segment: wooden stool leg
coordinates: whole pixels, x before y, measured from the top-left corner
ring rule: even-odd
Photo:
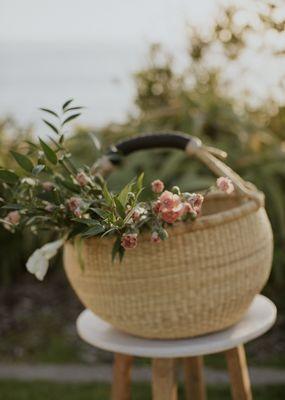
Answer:
[[[206,400],[206,393],[204,380],[203,367],[203,356],[198,356],[196,357],[189,357],[184,359],[184,368],[185,386],[186,400]]]
[[[241,345],[237,347],[229,350],[225,352],[227,361],[228,369],[230,377],[231,385],[232,396],[233,400],[252,400],[252,397],[250,381],[248,371],[244,347],[245,346]]]
[[[113,370],[113,378],[112,391],[111,400],[131,400],[131,370],[133,358],[132,356],[115,353],[115,356]]]
[[[153,400],[177,400],[176,370],[175,365],[177,360],[166,358],[155,358],[152,362],[152,392]]]

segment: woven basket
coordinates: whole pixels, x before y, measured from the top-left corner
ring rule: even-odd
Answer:
[[[208,196],[203,207],[203,215],[193,223],[181,223],[169,228],[169,239],[157,245],[150,244],[149,234],[141,234],[138,248],[128,252],[121,263],[111,261],[111,251],[114,239],[108,238],[91,238],[83,241],[81,256],[84,260],[84,271],[80,267],[77,253],[72,243],[66,243],[64,251],[64,262],[67,275],[75,291],[85,306],[117,328],[135,335],[148,338],[181,338],[195,336],[223,329],[237,322],[244,314],[256,294],[260,292],[267,280],[271,269],[273,241],[271,227],[263,205],[263,195],[250,184],[246,183],[223,163],[212,154],[215,150],[207,148],[187,135],[187,143],[183,145],[189,154],[196,156],[205,163],[218,175],[226,175],[233,180],[236,190],[234,195],[217,194]],[[139,148],[158,147],[169,147],[170,136],[181,137],[182,135],[164,135],[166,141],[153,146],[140,144]],[[117,149],[126,154],[132,151],[129,146],[120,148],[118,144]]]

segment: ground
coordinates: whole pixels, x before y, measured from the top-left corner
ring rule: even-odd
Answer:
[[[0,400],[51,400],[90,400],[91,398],[94,400],[108,400],[110,395],[110,386],[103,384],[58,384],[46,382],[39,382],[23,383],[11,381],[0,381]],[[280,400],[284,397],[285,385],[283,386],[265,387],[254,389],[254,400]],[[151,391],[149,385],[139,384],[133,385],[133,394],[132,398],[135,400],[151,400]],[[230,397],[229,389],[225,387],[219,387],[217,388],[210,388],[208,392],[210,400],[228,400]],[[180,393],[184,392],[180,387]]]

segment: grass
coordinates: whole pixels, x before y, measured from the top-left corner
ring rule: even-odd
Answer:
[[[110,386],[105,384],[62,384],[46,382],[22,382],[5,380],[0,382],[0,400],[58,400],[91,400],[109,400],[110,396]],[[285,385],[283,386],[271,386],[255,388],[253,391],[255,400],[279,400],[283,398],[285,390]],[[149,385],[145,384],[137,384],[133,386],[133,394],[132,399],[137,400],[151,400],[151,390]],[[230,397],[229,387],[210,387],[208,390],[209,399],[214,400],[228,400]],[[183,389],[179,388],[180,395],[183,396]]]

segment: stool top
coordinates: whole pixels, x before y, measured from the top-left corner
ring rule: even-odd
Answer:
[[[137,337],[123,332],[116,329],[95,315],[89,310],[82,311],[77,320],[77,330],[80,337],[85,341],[92,345],[102,349],[114,352],[144,357],[173,358],[211,354],[230,349],[260,336],[272,327],[275,321],[277,312],[275,306],[269,299],[262,295],[256,295],[247,312],[241,320],[235,325],[225,330],[210,334],[187,339],[170,340],[146,339]]]

